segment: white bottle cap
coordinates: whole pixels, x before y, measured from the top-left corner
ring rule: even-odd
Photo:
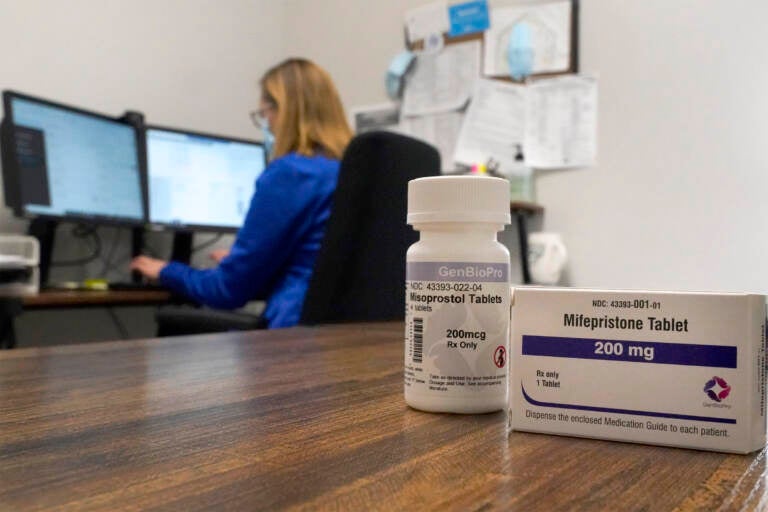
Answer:
[[[505,179],[483,176],[438,176],[411,180],[408,185],[408,205],[407,224],[435,222],[485,222],[503,224],[510,224],[510,199],[509,182]]]

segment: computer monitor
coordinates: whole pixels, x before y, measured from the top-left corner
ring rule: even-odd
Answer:
[[[148,188],[148,216],[150,224],[184,230],[235,231],[241,227],[253,193],[256,179],[266,167],[266,155],[263,144],[253,141],[151,126],[146,128]]]
[[[6,204],[19,216],[139,224],[144,223],[145,215],[137,128],[131,125],[107,116],[11,91],[3,91],[4,112],[2,149]]]

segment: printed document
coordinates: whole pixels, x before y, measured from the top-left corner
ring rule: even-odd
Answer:
[[[478,79],[475,86],[474,95],[468,109],[462,126],[454,155],[455,161],[468,165],[486,163],[491,159],[497,162],[501,171],[506,172],[519,167],[523,161],[523,146],[526,104],[526,86],[488,79]]]
[[[440,153],[442,172],[451,172],[455,170],[453,156],[464,116],[463,111],[452,111],[415,117],[402,118],[400,126],[401,132],[429,143],[436,147]]]
[[[450,27],[448,8],[445,1],[438,1],[408,10],[405,15],[405,25],[409,42],[413,42],[425,39],[429,36],[435,34],[441,34],[449,31]]]
[[[481,41],[472,41],[464,43],[448,45],[439,53],[418,55],[413,71],[407,76],[402,107],[402,115],[407,116],[422,115],[461,109],[469,100],[474,82],[479,74]]]
[[[596,159],[597,115],[597,80],[593,77],[575,75],[537,81],[528,87],[524,144],[526,163],[535,168],[556,168],[594,165]]]

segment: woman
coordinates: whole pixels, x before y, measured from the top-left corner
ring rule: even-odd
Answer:
[[[229,253],[214,253],[211,257],[221,261],[215,269],[197,270],[183,264],[139,256],[132,261],[131,268],[179,293],[207,306],[224,309],[239,308],[250,300],[267,297],[267,304],[262,317],[269,328],[288,327],[298,323],[305,295],[330,211],[338,174],[339,161],[351,135],[337,91],[328,74],[314,63],[304,59],[289,59],[269,70],[260,81],[262,93],[260,107],[256,114],[264,132],[265,146],[269,146],[274,132],[274,144],[271,150],[271,162],[257,180],[255,192],[243,225]]]

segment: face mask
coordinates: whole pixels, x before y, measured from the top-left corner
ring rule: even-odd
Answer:
[[[268,119],[262,117],[259,121],[259,126],[262,132],[264,146],[268,159],[270,159],[272,154],[273,149],[275,140],[275,137],[273,133],[270,128]]]
[[[390,64],[385,77],[385,85],[388,96],[395,101],[400,98],[404,84],[405,76],[413,64],[415,56],[411,51],[404,51],[395,56]]]
[[[533,48],[531,38],[531,30],[529,25],[524,22],[518,22],[512,29],[508,43],[507,57],[510,70],[510,74],[513,79],[519,81],[531,75],[533,66]]]

